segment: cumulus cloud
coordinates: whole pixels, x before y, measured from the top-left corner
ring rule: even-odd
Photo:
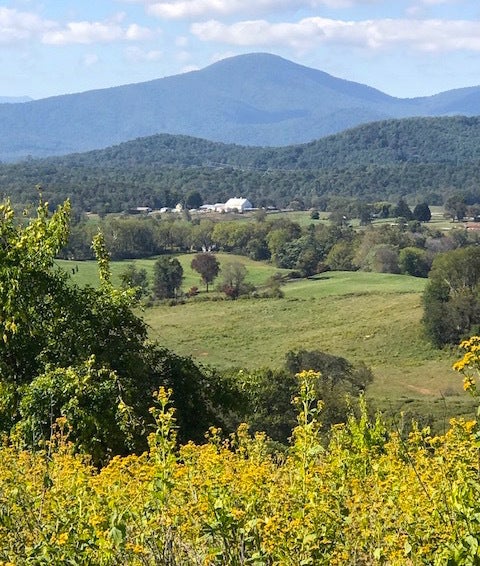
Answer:
[[[12,43],[31,39],[37,37],[41,34],[47,32],[55,27],[55,22],[43,19],[35,14],[2,7],[0,7],[0,43]]]
[[[191,24],[191,32],[202,41],[212,41],[240,46],[287,46],[297,49],[308,50],[322,44],[339,44],[356,46],[372,49],[382,49],[399,45],[423,51],[448,51],[461,50],[480,51],[480,22],[461,20],[436,20],[386,19],[358,21],[344,21],[313,17],[304,19],[294,23],[271,23],[264,20],[245,21],[227,25],[215,20]]]
[[[150,39],[153,35],[152,31],[148,28],[133,24],[121,26],[124,14],[120,13],[110,21],[104,22],[79,21],[67,23],[63,25],[58,22],[41,18],[38,14],[27,12],[23,12],[13,9],[0,7],[0,43],[8,44],[21,41],[38,40],[45,44],[53,45],[102,43],[116,41],[138,41]]]
[[[338,8],[345,8],[360,4],[370,4],[376,0],[169,0],[165,1],[151,0],[137,0],[145,4],[145,8],[150,15],[166,19],[191,19],[215,16],[227,16],[242,13],[252,15],[264,14],[270,12],[278,12],[282,10],[297,10],[303,8],[315,8],[319,7]]]
[[[153,33],[147,28],[143,28],[135,24],[125,27],[120,26],[118,23],[112,22],[103,23],[97,22],[82,21],[68,23],[62,28],[48,31],[42,35],[42,42],[46,44],[62,45],[69,44],[82,44],[105,43],[122,40],[136,40],[149,39]]]

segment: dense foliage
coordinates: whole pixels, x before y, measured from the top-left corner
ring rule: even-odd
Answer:
[[[439,346],[458,343],[460,339],[475,331],[480,323],[480,301],[479,296],[480,274],[480,248],[475,245],[446,252],[435,257],[424,294],[424,325],[427,333],[434,343]]]
[[[302,372],[299,377],[300,393],[296,399],[297,421],[289,450],[282,457],[271,455],[265,435],[250,436],[245,425],[225,440],[218,429],[211,429],[207,445],[197,446],[191,443],[176,449],[174,416],[165,390],[160,390],[153,412],[158,426],[149,441],[149,451],[140,456],[116,458],[98,473],[85,459],[72,454],[65,425],[61,420],[45,451],[31,452],[3,446],[0,461],[0,559],[5,565],[23,561],[34,564],[68,563],[113,565],[194,564],[213,566],[251,564],[270,566],[279,565],[418,564],[453,565],[476,564],[480,558],[478,521],[480,485],[478,479],[478,424],[474,421],[452,421],[450,430],[442,437],[432,437],[427,429],[416,429],[405,439],[399,431],[389,431],[379,418],[370,421],[365,412],[332,429],[328,447],[320,442],[322,406],[316,399],[311,382],[319,376],[314,372]]]
[[[50,216],[43,202],[32,220],[19,222],[8,202],[0,207],[1,379],[0,427],[4,437],[0,450],[0,564],[150,565],[157,564],[241,565],[356,564],[476,564],[480,561],[478,427],[477,421],[453,420],[449,431],[439,438],[414,425],[409,434],[396,425],[392,431],[379,417],[370,418],[362,395],[356,416],[342,397],[360,395],[372,378],[368,368],[321,351],[290,352],[284,370],[236,374],[235,380],[221,377],[146,341],[144,324],[131,311],[133,292],[114,290],[110,283],[109,260],[101,234],[94,239],[101,284],[98,289],[80,289],[56,266],[53,258],[67,238],[69,203]],[[479,259],[476,246],[438,256],[434,272],[443,268],[451,288],[475,290]],[[464,388],[478,398],[477,380],[480,369],[480,336],[461,343],[466,354],[454,367],[465,374]],[[253,423],[254,437],[243,423],[229,436],[213,425],[229,424],[246,415]],[[278,451],[262,431],[265,427],[286,444]],[[405,233],[388,229],[392,244]],[[207,442],[194,444],[190,439],[201,441],[208,428]]]
[[[373,379],[372,371],[362,363],[355,365],[344,358],[316,350],[309,351],[301,350],[287,352],[283,367],[277,369],[263,368],[252,371],[244,369],[235,372],[230,376],[243,392],[243,408],[242,413],[236,423],[247,422],[253,432],[264,432],[274,441],[287,445],[296,424],[296,409],[291,401],[300,394],[297,374],[308,369],[317,372],[311,381],[312,391],[316,398],[322,400],[322,423],[326,434],[332,425],[345,422],[350,414],[357,406],[357,402]]]
[[[148,341],[145,323],[132,312],[134,292],[114,290],[109,281],[108,255],[101,235],[95,236],[94,246],[99,262],[100,288],[78,288],[66,273],[56,267],[54,259],[67,237],[69,204],[62,205],[50,218],[46,204],[41,203],[35,217],[23,225],[16,218],[9,203],[0,206],[0,337],[0,430],[19,439],[30,447],[50,436],[52,425],[57,417],[66,417],[72,432],[71,436],[77,448],[91,454],[98,463],[111,456],[145,449],[148,430],[152,420],[149,410],[153,392],[160,386],[173,387],[175,402],[179,409],[179,436],[185,440],[190,438],[201,439],[206,428],[221,421],[222,407],[228,407],[228,392],[222,391],[220,379],[211,371],[200,369],[189,359],[182,358]]]
[[[269,206],[285,207],[299,197],[305,206],[319,208],[331,196],[353,197],[371,202],[379,200],[396,200],[403,195],[414,201],[438,204],[456,191],[464,192],[471,201],[479,201],[480,120],[476,118],[453,117],[449,118],[417,118],[376,122],[306,144],[276,148],[246,147],[216,143],[184,136],[159,135],[128,142],[103,150],[0,166],[0,181],[4,194],[23,205],[36,200],[31,187],[38,183],[42,184],[46,196],[52,204],[58,204],[69,197],[75,210],[105,212],[127,210],[138,206],[171,207],[182,201],[188,205],[192,204],[192,195],[196,195],[196,202],[223,202],[235,195],[247,196],[256,207]]]

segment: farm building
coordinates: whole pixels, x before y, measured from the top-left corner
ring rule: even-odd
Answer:
[[[253,207],[251,203],[245,198],[231,198],[227,200],[224,206],[227,211],[233,211],[235,210],[239,212],[243,212],[247,210],[251,210]]]
[[[229,198],[226,203],[217,203],[213,205],[209,204],[205,204],[200,207],[200,210],[211,212],[237,212],[242,213],[253,209],[251,202],[244,198]]]

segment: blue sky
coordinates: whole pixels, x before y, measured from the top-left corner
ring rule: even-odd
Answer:
[[[226,57],[249,52],[270,52],[339,77],[363,83],[398,97],[424,96],[459,87],[480,85],[480,0],[80,0],[1,0],[0,5],[0,96],[28,96],[39,98],[149,80],[201,68]]]

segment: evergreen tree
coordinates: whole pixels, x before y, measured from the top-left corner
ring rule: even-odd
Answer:
[[[415,207],[413,211],[413,215],[414,219],[419,221],[422,222],[429,222],[431,219],[431,212],[429,207],[427,203],[420,203],[415,206]]]
[[[394,216],[398,218],[404,218],[408,221],[414,219],[413,214],[410,208],[404,199],[400,198],[395,207],[393,213]]]

